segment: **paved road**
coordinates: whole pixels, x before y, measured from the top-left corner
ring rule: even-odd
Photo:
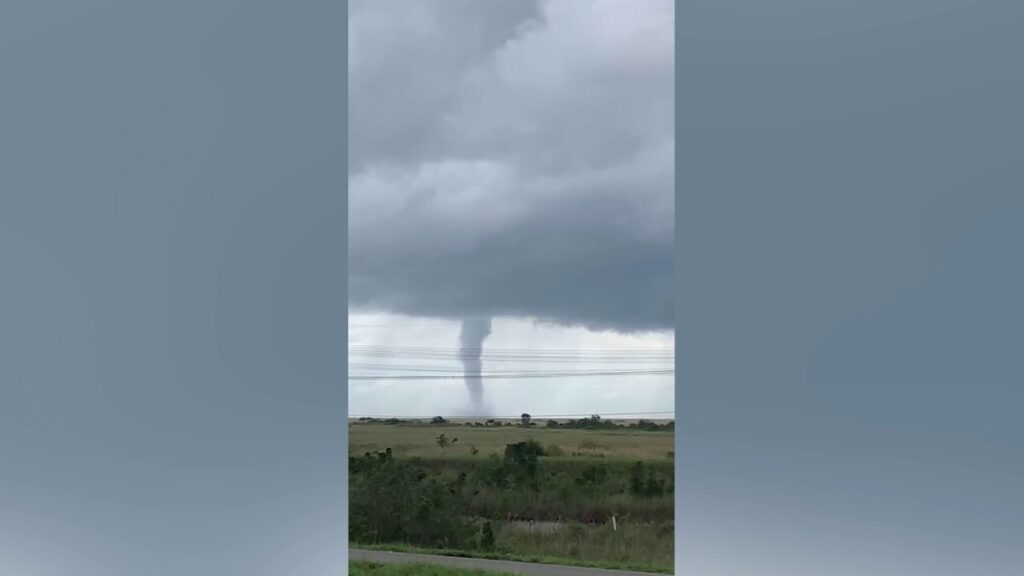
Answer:
[[[590,568],[545,564],[470,558],[365,550],[349,548],[349,560],[354,561],[381,563],[410,563],[439,565],[465,569],[486,570],[532,576],[651,576],[651,574],[643,572]]]

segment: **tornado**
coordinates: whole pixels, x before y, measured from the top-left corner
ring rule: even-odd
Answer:
[[[483,416],[483,386],[481,373],[482,365],[481,360],[482,346],[484,341],[491,332],[491,318],[469,318],[463,320],[460,335],[461,346],[459,356],[464,368],[464,380],[468,390],[473,411],[473,416]]]

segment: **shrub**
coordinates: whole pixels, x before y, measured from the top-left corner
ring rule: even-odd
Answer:
[[[480,548],[486,551],[491,551],[495,550],[496,546],[495,538],[491,522],[489,520],[484,522],[481,532],[480,544]]]
[[[475,530],[463,516],[463,506],[459,497],[466,483],[464,475],[449,484],[428,476],[413,463],[394,459],[389,449],[375,454],[367,453],[361,458],[350,458],[350,539],[355,542],[377,543],[382,542],[407,542],[418,546],[442,548],[471,546],[475,544]]]
[[[665,481],[657,478],[656,477],[653,469],[647,467],[641,462],[636,462],[631,469],[629,485],[630,491],[633,495],[645,498],[651,498],[663,495],[665,492]]]

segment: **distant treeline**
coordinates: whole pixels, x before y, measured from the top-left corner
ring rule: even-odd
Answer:
[[[598,415],[593,415],[587,418],[573,419],[562,421],[552,419],[546,420],[546,427],[554,429],[580,429],[593,430],[630,429],[646,431],[674,431],[674,421],[662,423],[641,419],[635,422],[624,423],[611,420],[603,419]],[[451,425],[450,421],[440,416],[436,416],[429,421],[420,419],[403,419],[393,418],[381,419],[370,417],[359,417],[358,422],[392,425]],[[508,420],[490,419],[483,421],[467,421],[462,424],[466,427],[536,427],[536,423],[531,421],[526,413],[519,423]]]
[[[582,419],[572,419],[567,421],[547,420],[546,425],[549,428],[580,429],[596,430],[601,429],[615,429],[619,428],[645,430],[646,431],[667,431],[674,430],[674,421],[670,421],[664,424],[642,419],[636,422],[624,423],[620,423],[610,420],[604,420],[598,415],[594,415],[590,417]]]

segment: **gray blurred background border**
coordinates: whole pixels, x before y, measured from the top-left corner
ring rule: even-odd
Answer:
[[[676,555],[680,573],[704,576],[856,576],[1014,575],[1024,572],[1020,527],[1024,522],[1024,436],[1021,431],[1024,272],[1019,252],[1024,243],[1024,187],[1020,167],[1024,127],[1023,4],[972,0],[900,0],[844,2],[785,0],[776,2],[688,0],[677,4],[677,319],[678,515]]]
[[[8,0],[0,9],[0,574],[46,576],[343,574],[347,556],[346,457],[346,6],[344,2],[246,0],[98,1]]]

